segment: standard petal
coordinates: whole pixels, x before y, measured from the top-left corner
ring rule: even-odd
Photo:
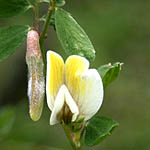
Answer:
[[[64,83],[64,62],[61,56],[58,54],[52,51],[48,51],[47,54],[47,75],[46,86],[47,102],[50,109],[52,112],[52,110],[54,106],[54,102],[58,92],[60,88]]]
[[[80,90],[78,97],[78,105],[80,113],[80,115],[84,116],[85,120],[87,120],[91,118],[92,116],[96,114],[96,113],[100,108],[102,104],[103,100],[104,91],[103,90],[103,85],[102,80],[99,74],[96,69],[90,69],[86,71],[79,77],[81,77],[80,79],[79,92]],[[84,89],[81,87],[84,86]]]
[[[65,83],[67,86],[69,91],[76,103],[78,103],[78,95],[79,95],[81,91],[80,90],[85,87],[83,86],[85,85],[80,85],[80,82],[81,74],[87,70],[88,70],[89,66],[89,64],[88,60],[83,57],[75,55],[73,55],[67,58],[69,59],[66,60],[65,67]]]

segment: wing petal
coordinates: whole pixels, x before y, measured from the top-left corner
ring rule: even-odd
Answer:
[[[71,95],[75,101],[79,109],[79,112],[85,119],[86,120],[90,119],[99,109],[102,103],[103,99],[103,87],[102,80],[99,74],[96,69],[88,69],[89,67],[89,61],[84,58],[80,56],[77,56],[73,55],[75,56],[70,56],[67,60],[65,64],[65,82],[68,88]]]
[[[103,85],[102,80],[99,74],[96,69],[90,69],[86,71],[81,75],[80,85],[84,84],[85,85],[84,90],[82,88],[80,93],[79,96],[78,106],[80,111],[80,115],[84,116],[85,120],[91,119],[90,118],[94,115],[95,115],[100,108],[102,104],[103,100],[104,91],[103,90]]]

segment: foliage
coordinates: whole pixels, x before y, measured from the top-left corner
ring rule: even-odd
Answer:
[[[107,136],[111,135],[111,133],[114,129],[115,128],[119,125],[117,122],[111,119],[104,117],[96,116],[92,118],[89,122],[86,129],[85,138],[85,144],[89,146],[93,146],[98,144],[104,140]]]
[[[95,51],[93,46],[86,33],[85,32],[80,26],[74,19],[70,14],[62,9],[57,9],[56,12],[55,17],[56,23],[55,21],[56,29],[57,34],[62,46],[64,49],[67,55],[72,55],[74,54],[86,57],[87,58],[92,61],[95,57]]]
[[[29,4],[28,0],[0,0],[0,18],[7,18],[15,16],[20,14],[21,13],[22,13],[28,10],[31,6]]]
[[[121,68],[122,63],[116,62],[118,63],[113,63],[115,64],[111,65],[111,63],[110,63],[106,65],[104,65],[98,68],[98,70],[102,78],[104,87],[108,86],[109,84],[118,78]]]
[[[5,135],[9,133],[12,128],[13,125],[15,120],[15,112],[13,108],[11,107],[7,107],[3,108],[0,112],[0,139],[3,139]]]
[[[5,59],[10,55],[14,53],[12,52],[15,52],[16,48],[20,46],[24,41],[24,40],[26,37],[26,35],[29,30],[29,26],[24,25],[20,26],[22,25],[15,25],[17,26],[12,26],[8,27],[0,28],[0,36],[1,34],[0,39],[0,61],[4,60]]]

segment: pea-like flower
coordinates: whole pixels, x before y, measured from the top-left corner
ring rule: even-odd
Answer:
[[[68,57],[65,63],[64,62],[64,61],[60,55],[52,51],[48,51],[47,54],[47,75],[46,88],[47,100],[48,106],[52,112],[51,114],[50,121],[50,125],[53,125],[60,122],[69,123],[74,122],[79,118],[83,117],[85,121],[89,120],[93,115],[95,115],[102,105],[104,91],[103,93],[103,87],[102,80],[99,74],[96,69],[89,69],[89,61],[83,57],[77,55],[73,55]]]

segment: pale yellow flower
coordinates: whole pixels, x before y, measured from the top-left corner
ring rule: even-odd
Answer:
[[[103,87],[102,80],[99,74],[96,69],[89,69],[89,61],[83,57],[75,55],[69,56],[66,61],[65,63],[60,55],[52,51],[48,51],[47,54],[47,75],[46,88],[47,100],[48,106],[52,112],[51,115],[50,120],[50,124],[53,125],[63,120],[65,122],[72,122],[76,121],[79,116],[83,116],[85,121],[90,119],[93,115],[95,115],[101,106],[103,99]]]

